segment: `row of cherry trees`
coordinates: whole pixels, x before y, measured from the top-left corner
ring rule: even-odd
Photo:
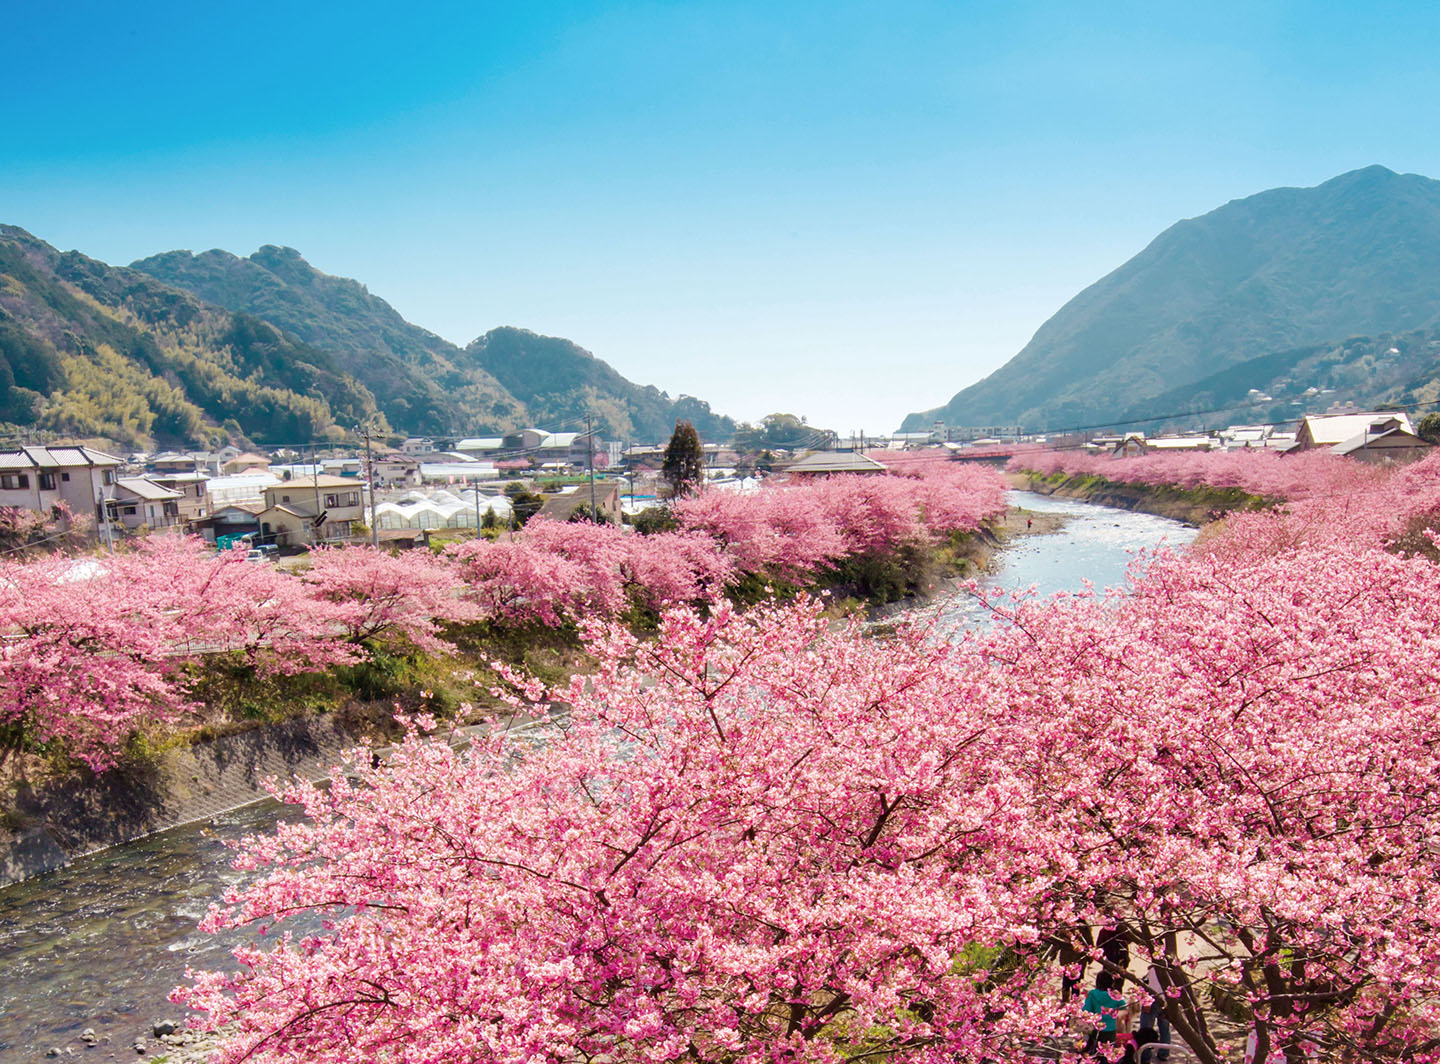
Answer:
[[[1018,456],[1009,463],[1013,469],[1043,474],[1094,475],[1111,482],[1154,486],[1235,488],[1276,503],[1273,512],[1234,514],[1228,519],[1227,534],[1213,549],[1267,554],[1300,546],[1347,543],[1402,544],[1407,550],[1432,550],[1422,533],[1440,516],[1440,454],[1406,466],[1372,466],[1321,451],[1282,456],[1269,451],[1241,450],[1229,452],[1142,455],[1127,459],[1068,452],[1038,452]]]
[[[712,518],[707,524],[685,513],[681,529],[642,537],[605,525],[536,521],[508,542],[466,542],[438,556],[423,549],[392,554],[356,547],[316,551],[301,576],[243,562],[243,552],[210,553],[199,541],[155,536],[136,549],[101,558],[50,557],[31,562],[0,560],[0,751],[56,743],[98,770],[114,764],[127,738],[146,725],[167,723],[195,709],[189,691],[196,659],[231,654],[259,673],[313,671],[360,660],[376,644],[398,643],[434,654],[454,650],[443,635],[446,624],[473,622],[560,625],[709,600],[740,574],[801,578],[856,552],[881,553],[975,524],[1003,505],[1003,487],[994,473],[937,476],[884,476],[772,488],[747,496],[702,495],[689,503]]]
[[[1127,457],[1088,454],[1080,450],[1039,450],[1014,456],[1008,464],[1010,469],[1044,475],[1097,476],[1113,482],[1158,486],[1236,488],[1260,498],[1286,500],[1365,489],[1383,477],[1383,470],[1321,450],[1291,455],[1260,449],[1200,452],[1155,452]]]
[[[1440,567],[1355,540],[1263,551],[1159,555],[1122,596],[989,601],[1004,623],[951,641],[916,626],[877,639],[827,624],[813,603],[666,613],[658,640],[639,640],[618,625],[590,629],[598,670],[557,692],[515,678],[524,697],[564,699],[569,720],[523,748],[496,736],[462,753],[414,733],[383,763],[363,752],[322,787],[292,787],[310,820],[246,842],[239,863],[259,875],[210,913],[208,928],[260,925],[284,932],[272,945],[241,948],[236,972],[199,973],[176,996],[225,1037],[223,1061],[698,1061],[1023,1061],[1047,1038],[1068,1051],[1055,955],[1100,957],[1086,929],[1113,928],[1159,970],[1172,1027],[1204,1064],[1219,1064],[1218,1003],[1258,1034],[1260,1058],[1440,1061],[1440,725]],[[326,919],[320,934],[287,932],[303,912]],[[1115,967],[1129,997],[1141,992],[1134,975]]]

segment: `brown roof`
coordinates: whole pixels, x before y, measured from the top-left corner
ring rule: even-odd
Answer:
[[[263,490],[267,493],[288,489],[313,489],[317,487],[321,489],[347,487],[358,489],[363,486],[363,481],[357,478],[344,477],[322,474],[317,477],[301,477],[281,482],[278,484],[265,486]]]

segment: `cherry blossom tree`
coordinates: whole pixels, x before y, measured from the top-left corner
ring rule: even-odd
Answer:
[[[1440,897],[1436,707],[1440,686],[1440,571],[1427,561],[1345,544],[1248,558],[1199,554],[1162,557],[1137,578],[1132,594],[1098,604],[1082,601],[1021,606],[979,652],[1016,721],[1019,744],[1002,756],[1030,800],[1033,838],[1048,864],[1049,889],[1035,917],[1050,943],[1077,952],[1089,948],[1081,927],[1111,927],[1160,969],[1171,1026],[1206,1064],[1223,1058],[1207,1014],[1222,1000],[1256,1032],[1259,1060],[1275,1049],[1298,1061],[1309,1048],[1333,1059],[1434,1060],[1440,1057],[1440,950],[1430,917]],[[1106,964],[1136,994],[1145,994],[1137,974]]]
[[[391,553],[365,546],[327,547],[311,553],[309,570],[303,577],[311,597],[334,606],[333,615],[351,644],[401,637],[425,652],[444,653],[455,649],[440,636],[439,622],[477,619],[481,614],[474,604],[460,594],[460,581],[453,567],[428,550],[416,549]]]
[[[205,1026],[229,1032],[220,1059],[277,1061],[691,1059],[699,1061],[1021,1060],[1023,1039],[1054,1028],[1060,1016],[1042,965],[999,947],[1030,940],[1033,868],[1009,862],[1024,825],[1014,817],[1022,796],[989,783],[995,707],[953,686],[943,647],[918,638],[878,641],[832,632],[812,603],[785,608],[667,614],[658,640],[641,642],[614,626],[593,634],[599,669],[562,692],[572,712],[536,746],[517,747],[498,734],[461,754],[413,735],[379,768],[363,753],[320,788],[296,785],[286,796],[305,805],[311,822],[247,841],[240,864],[262,876],[211,913],[208,928],[265,924],[276,945],[237,950],[238,972],[200,974],[175,999],[200,1011]],[[327,921],[319,933],[287,930],[306,911]]]

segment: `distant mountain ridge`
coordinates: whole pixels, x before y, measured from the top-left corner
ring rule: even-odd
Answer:
[[[76,252],[61,252],[17,226],[0,225],[0,423],[75,437],[113,440],[130,445],[200,443],[225,432],[281,442],[326,439],[363,423],[384,425],[372,394],[326,352],[306,344],[258,318],[221,309],[134,270],[109,266]]]
[[[684,395],[675,400],[656,388],[637,385],[573,342],[510,327],[491,330],[463,349],[413,324],[355,280],[328,275],[314,268],[295,249],[265,245],[246,259],[218,249],[205,252],[171,251],[137,261],[132,268],[225,308],[254,315],[327,352],[368,388],[390,423],[399,431],[429,434],[453,432],[497,433],[531,424],[554,428],[575,428],[590,412],[599,430],[610,438],[652,440],[667,439],[677,418],[692,418],[703,437],[726,438],[734,432],[734,421],[711,412],[707,403]]]
[[[1440,326],[1440,181],[1374,166],[1341,175],[1314,188],[1279,188],[1231,202],[1203,216],[1175,223],[1133,258],[1065,304],[1015,357],[983,380],[960,391],[943,407],[908,415],[902,428],[914,432],[938,420],[954,426],[1016,424],[1034,432],[1100,422],[1143,409],[1148,401],[1176,393],[1239,363],[1309,346],[1333,346],[1352,336],[1408,333]]]

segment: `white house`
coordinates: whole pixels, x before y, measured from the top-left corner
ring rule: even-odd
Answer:
[[[0,507],[14,507],[35,511],[49,511],[62,502],[74,515],[87,515],[98,520],[103,519],[102,506],[115,495],[116,470],[122,463],[121,458],[85,447],[53,447],[31,446],[0,452]]]

